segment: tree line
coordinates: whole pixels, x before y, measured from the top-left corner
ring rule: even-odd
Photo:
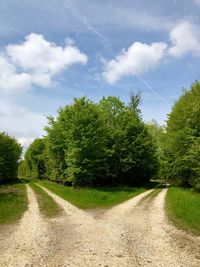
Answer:
[[[141,99],[139,93],[131,96],[130,102],[126,104],[116,97],[103,98],[99,103],[95,103],[85,97],[76,99],[73,103],[58,110],[57,118],[49,117],[46,128],[46,136],[35,140],[26,151],[24,160],[20,162],[19,177],[34,179],[49,179],[64,183],[82,186],[119,185],[133,185],[146,182],[153,178],[165,179],[189,186],[200,186],[200,83],[196,81],[189,90],[183,89],[182,93],[178,100],[173,104],[171,113],[167,117],[166,123],[163,127],[155,121],[144,123],[139,107]],[[0,181],[14,180],[17,176],[17,170],[22,148],[14,138],[10,137],[4,133],[0,133]]]
[[[131,96],[130,102],[126,105],[116,97],[103,98],[99,103],[95,103],[85,97],[74,100],[72,104],[60,109],[59,109],[57,118],[49,117],[46,129],[47,134],[44,138],[36,139],[27,150],[25,156],[25,164],[30,178],[46,178],[70,184],[82,186],[120,185],[130,185],[142,183],[149,181],[157,172],[158,166],[157,152],[156,145],[141,117],[139,106],[141,98],[139,94]]]
[[[167,118],[165,127],[161,126],[154,122],[147,125],[151,134],[157,142],[158,148],[158,156],[160,165],[158,175],[171,181],[182,185],[200,187],[200,82],[194,82],[189,90],[183,89],[180,98],[173,104],[171,113],[170,113]]]
[[[16,141],[16,139],[9,136],[5,133],[4,132],[0,132],[0,183],[11,182],[15,181],[17,178],[17,173],[20,157],[22,152],[22,148],[20,144]]]

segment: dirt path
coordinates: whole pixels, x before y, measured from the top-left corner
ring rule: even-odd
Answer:
[[[92,267],[101,266],[105,267],[142,266],[174,266],[195,267],[200,266],[200,239],[187,234],[177,229],[168,223],[164,213],[164,202],[166,193],[166,189],[156,192],[150,190],[128,201],[109,210],[99,210],[88,212],[80,210],[51,192],[45,189],[63,208],[65,212],[62,216],[55,219],[43,219],[40,214],[34,194],[28,186],[29,203],[30,201],[29,209],[24,215],[19,225],[14,227],[15,228],[10,236],[4,235],[0,239],[0,266],[43,266],[54,267],[58,266],[75,267],[91,266]]]
[[[58,219],[46,220],[41,216],[36,199],[35,195],[31,188],[27,185],[27,190],[29,205],[28,210],[24,214],[20,222],[17,224],[6,226],[1,228],[0,235],[0,267],[12,267],[35,266],[47,266],[46,263],[54,254],[58,252],[62,243],[62,237],[59,241],[55,234],[63,230],[62,225],[62,218]],[[67,237],[71,235],[70,230],[70,226],[65,228],[64,235]]]

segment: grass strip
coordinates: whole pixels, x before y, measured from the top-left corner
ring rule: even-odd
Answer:
[[[167,213],[170,219],[174,222],[176,226],[182,229],[191,231],[192,232],[199,235],[200,233],[200,194],[196,192],[192,189],[183,188],[175,187],[171,187],[168,191],[166,198],[166,207]]]
[[[152,192],[148,194],[144,197],[141,199],[139,203],[144,203],[144,201],[148,200],[149,201],[153,200],[162,190],[162,188],[156,188],[156,189],[152,191]]]
[[[0,186],[0,224],[12,223],[20,219],[25,211],[27,210],[28,206],[28,202],[25,184],[15,184],[13,185],[8,185]]]
[[[100,208],[107,208],[121,203],[145,191],[150,188],[139,187],[141,188],[125,187],[112,187],[90,188],[75,188],[57,184],[53,182],[47,181],[41,181],[38,183],[47,188],[64,199],[70,202],[76,206],[83,209]]]
[[[28,184],[30,185],[34,192],[35,192],[39,207],[40,211],[44,216],[49,218],[57,216],[62,212],[62,208],[54,201],[52,197],[47,194],[42,188],[37,185],[33,183]]]

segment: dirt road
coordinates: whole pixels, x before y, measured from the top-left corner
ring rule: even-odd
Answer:
[[[167,189],[156,191],[150,190],[120,205],[108,210],[101,209],[89,211],[83,211],[75,207],[66,201],[45,189],[64,209],[63,215],[54,219],[44,219],[39,212],[38,205],[34,194],[30,187],[27,187],[29,202],[29,208],[19,223],[14,226],[2,228],[0,234],[0,267],[44,266],[53,267],[59,266],[64,267],[101,266],[105,267],[142,266],[150,266],[154,267],[159,266],[174,266],[195,267],[200,266],[200,238],[194,237],[182,231],[178,230],[173,226],[167,222],[164,211],[164,202]]]

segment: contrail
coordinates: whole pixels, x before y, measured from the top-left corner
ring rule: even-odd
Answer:
[[[136,74],[134,75],[144,84],[149,88],[152,93],[163,101],[167,104],[169,104],[169,103],[165,98],[160,95],[153,89],[151,85],[140,76]]]
[[[83,25],[92,33],[98,36],[98,37],[103,45],[108,49],[112,48],[112,46],[108,38],[94,28],[90,23],[86,17],[82,15],[78,9],[72,4],[71,0],[64,0],[65,6],[67,9],[72,15],[75,18]]]
[[[73,4],[71,0],[64,0],[65,6],[67,10],[71,13],[74,18],[75,18],[83,25],[92,33],[97,36],[101,42],[107,49],[111,49],[112,47],[112,45],[109,39],[101,33],[98,31],[92,26],[87,18],[88,17],[83,16],[80,12]],[[135,75],[141,82],[147,86],[147,87],[153,94],[166,103],[169,104],[169,103],[165,98],[160,95],[153,89],[151,85],[140,76],[136,74]]]

